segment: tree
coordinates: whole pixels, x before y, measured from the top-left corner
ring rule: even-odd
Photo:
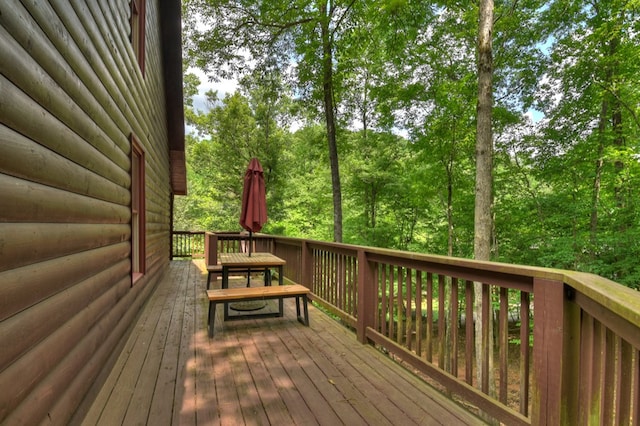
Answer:
[[[477,125],[476,142],[476,182],[474,232],[474,258],[481,260],[490,260],[491,254],[491,238],[493,230],[492,212],[493,190],[493,143],[492,120],[493,96],[492,80],[493,74],[493,54],[492,49],[494,0],[480,0],[479,15],[477,66],[478,76]],[[492,328],[491,321],[484,325],[483,316],[483,309],[489,308],[483,300],[483,283],[476,283],[475,287],[476,309],[476,349],[478,364],[477,373],[480,386],[484,392],[489,392],[491,382],[489,378],[492,361],[492,340],[490,332]],[[485,371],[484,365],[489,367]]]
[[[481,0],[479,12],[478,49],[478,90],[477,113],[476,154],[476,181],[475,216],[474,249],[474,258],[481,260],[490,260],[491,254],[491,237],[493,228],[491,208],[493,199],[493,139],[492,124],[493,90],[492,86],[493,68],[492,36],[493,30],[493,0]]]
[[[640,282],[639,250],[640,182],[640,109],[640,50],[637,1],[530,0],[483,2],[481,7],[494,9],[492,19],[480,19],[479,3],[392,0],[317,2],[187,0],[187,45],[192,63],[215,71],[217,76],[249,76],[241,97],[215,101],[227,111],[186,115],[201,139],[189,140],[189,152],[195,155],[189,170],[202,198],[188,207],[216,213],[231,186],[206,163],[228,163],[245,139],[273,159],[276,204],[287,207],[272,225],[287,235],[347,241],[433,253],[584,270],[635,286]],[[290,94],[304,127],[291,135],[282,94]],[[542,121],[525,119],[530,107],[545,114]],[[198,16],[211,25],[201,32],[193,27]],[[194,93],[194,82],[186,78],[185,93]]]
[[[629,266],[628,256],[638,251],[628,241],[638,232],[634,222],[638,215],[638,194],[631,188],[637,180],[638,162],[636,156],[639,148],[640,125],[637,106],[640,102],[638,78],[640,67],[636,59],[640,53],[637,28],[639,10],[637,2],[621,1],[595,1],[587,3],[570,0],[555,0],[540,18],[539,31],[549,37],[549,52],[547,64],[537,97],[537,107],[548,117],[543,136],[535,147],[537,154],[534,164],[539,169],[548,171],[542,179],[556,179],[546,164],[561,162],[558,173],[564,173],[568,168],[581,177],[574,187],[566,189],[574,200],[571,204],[560,206],[566,218],[571,218],[575,225],[565,233],[556,233],[555,240],[563,238],[573,241],[570,252],[563,258],[572,257],[571,267],[604,275],[615,280],[622,280],[636,286],[640,272]],[[560,195],[562,185],[553,189]],[[557,262],[563,261],[558,252]],[[579,211],[571,211],[580,205]]]
[[[336,131],[336,93],[334,85],[334,57],[342,28],[349,19],[355,0],[339,1],[322,0],[313,5],[302,1],[279,0],[245,2],[216,0],[208,1],[191,0],[185,3],[188,17],[187,31],[192,41],[189,45],[189,55],[194,58],[195,64],[207,71],[212,71],[217,74],[230,74],[236,76],[244,74],[252,67],[266,74],[274,68],[283,70],[283,75],[295,75],[294,81],[300,94],[309,96],[311,102],[321,100],[331,169],[334,217],[334,241],[342,241],[342,200]],[[199,19],[205,24],[206,30],[199,30],[196,23]]]
[[[286,98],[278,98],[284,105],[274,101],[268,90],[258,81],[246,80],[241,83],[241,91],[226,95],[223,99],[219,99],[216,92],[207,92],[208,111],[196,111],[187,102],[187,123],[196,129],[198,135],[188,135],[186,149],[190,187],[188,199],[177,201],[177,208],[181,213],[178,222],[187,229],[232,230],[237,228],[244,173],[251,157],[258,157],[264,167],[270,220],[276,220],[284,214],[281,210],[284,187],[282,158],[288,135],[276,122],[286,114]],[[241,92],[246,92],[250,98],[245,97]]]

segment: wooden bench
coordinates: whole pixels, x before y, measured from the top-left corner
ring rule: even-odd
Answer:
[[[307,326],[309,325],[308,310],[308,299],[309,289],[299,284],[293,284],[294,285],[232,288],[207,290],[207,294],[209,301],[208,324],[208,331],[209,337],[213,337],[216,305],[220,303],[225,303],[225,320],[226,318],[227,303],[232,302],[259,300],[266,300],[279,299],[279,312],[276,314],[268,314],[266,315],[283,317],[283,299],[294,297],[296,298],[296,310],[298,321]],[[300,299],[303,303],[303,315],[301,318]],[[261,314],[250,316],[257,317]]]

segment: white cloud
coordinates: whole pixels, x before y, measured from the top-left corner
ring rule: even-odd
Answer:
[[[189,68],[186,72],[194,74],[198,77],[201,83],[198,89],[198,94],[193,97],[193,105],[196,110],[203,111],[207,111],[208,109],[206,98],[206,91],[213,90],[218,92],[218,96],[222,98],[227,94],[233,94],[238,88],[238,84],[237,80],[229,80],[211,81],[209,77],[201,70],[197,68]]]

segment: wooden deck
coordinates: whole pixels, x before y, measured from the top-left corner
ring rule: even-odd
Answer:
[[[330,425],[441,424],[445,425],[482,424],[480,420],[372,347],[358,343],[354,334],[320,311],[310,306],[310,327],[303,326],[296,320],[294,299],[285,300],[285,317],[223,322],[216,319],[215,337],[209,340],[206,327],[207,302],[205,297],[206,273],[203,260],[189,261],[171,261],[170,272],[153,294],[137,322],[112,370],[81,423],[88,425],[174,424],[187,425],[237,425],[245,424],[304,425],[323,424]]]

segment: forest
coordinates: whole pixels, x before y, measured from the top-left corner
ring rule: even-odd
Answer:
[[[243,176],[250,159],[256,156],[264,166],[269,220],[261,232],[273,234],[470,258],[474,257],[479,115],[479,65],[481,12],[488,2],[491,8],[491,115],[490,260],[591,272],[634,288],[640,288],[640,0],[497,0],[493,1],[335,0],[187,0],[183,1],[184,84],[187,136],[188,196],[175,198],[174,230],[237,231]],[[201,82],[195,70],[211,79],[236,78],[240,89],[222,95],[209,90],[205,109],[193,103]]]

